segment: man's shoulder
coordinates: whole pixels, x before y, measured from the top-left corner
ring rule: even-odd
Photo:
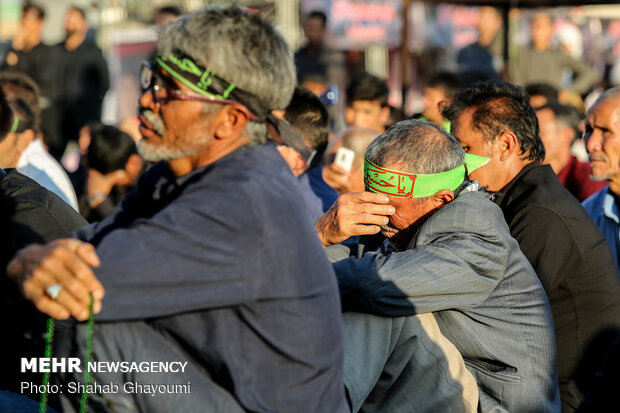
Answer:
[[[582,206],[593,216],[597,215],[603,212],[603,205],[606,198],[608,194],[608,186],[606,186],[583,201]]]
[[[87,223],[72,207],[55,194],[43,187],[33,180],[13,169],[9,169],[4,177],[0,178],[0,197],[7,220],[15,219],[24,222],[33,218],[37,218],[37,222],[44,220],[56,223],[71,232]]]
[[[523,176],[512,196],[512,200],[505,206],[504,212],[512,232],[518,229],[521,231],[527,229],[527,234],[534,230],[541,240],[556,240],[566,245],[572,244],[581,251],[583,256],[587,255],[587,251],[593,248],[605,239],[590,215],[576,198],[563,187],[549,166],[545,165],[534,167]],[[515,234],[520,243],[526,241]]]
[[[430,234],[442,232],[450,232],[466,234],[472,234],[497,237],[500,233],[504,237],[509,235],[508,230],[501,211],[489,198],[489,194],[482,191],[472,191],[461,194],[448,204],[435,213],[421,228],[420,234]]]
[[[502,209],[509,215],[515,212],[522,212],[526,210],[539,210],[544,209],[550,211],[559,216],[567,216],[576,213],[581,216],[581,208],[578,201],[562,185],[550,166],[546,165],[534,165],[525,167],[529,169],[523,173],[509,190],[501,204]]]
[[[239,150],[227,157],[223,158],[211,167],[206,169],[195,190],[217,193],[222,200],[228,202],[243,200],[242,205],[234,205],[239,211],[246,210],[258,220],[274,220],[305,217],[309,220],[304,197],[297,179],[273,145],[267,144]]]

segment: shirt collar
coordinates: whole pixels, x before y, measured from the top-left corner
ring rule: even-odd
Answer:
[[[616,222],[616,224],[620,224],[620,220],[618,212],[618,208],[615,202],[614,196],[610,193],[610,189],[608,187],[604,195],[603,205],[603,211],[606,216]]]

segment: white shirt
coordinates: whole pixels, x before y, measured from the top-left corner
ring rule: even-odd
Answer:
[[[20,158],[17,166],[17,170],[35,181],[44,187],[53,192],[79,212],[77,198],[74,189],[66,173],[62,167],[46,150],[41,139],[34,139],[26,149]]]

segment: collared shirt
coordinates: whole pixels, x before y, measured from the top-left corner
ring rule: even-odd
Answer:
[[[41,139],[34,139],[22,154],[17,165],[17,170],[35,181],[44,187],[53,192],[70,205],[77,211],[78,209],[78,201],[73,187],[66,173],[62,167],[46,150]]]
[[[613,195],[608,186],[601,190],[590,197],[583,202],[584,207],[592,217],[607,240],[614,256],[617,268],[620,268],[620,215],[618,211],[618,206]]]
[[[274,145],[268,144],[237,151],[177,179],[165,163],[159,163],[146,172],[136,189],[101,222],[76,232],[76,236],[95,245],[102,264],[93,271],[106,289],[102,312],[95,317],[103,321],[147,319],[158,328],[166,330],[182,344],[183,348],[192,350],[215,382],[232,393],[246,410],[260,412],[343,412],[348,409],[343,386],[343,351],[341,309],[335,276],[308,215],[307,208],[296,179]]]

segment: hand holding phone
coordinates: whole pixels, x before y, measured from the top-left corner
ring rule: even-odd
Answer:
[[[337,152],[335,156],[334,163],[339,166],[346,171],[350,172],[355,155],[352,150],[344,147],[340,147]]]

